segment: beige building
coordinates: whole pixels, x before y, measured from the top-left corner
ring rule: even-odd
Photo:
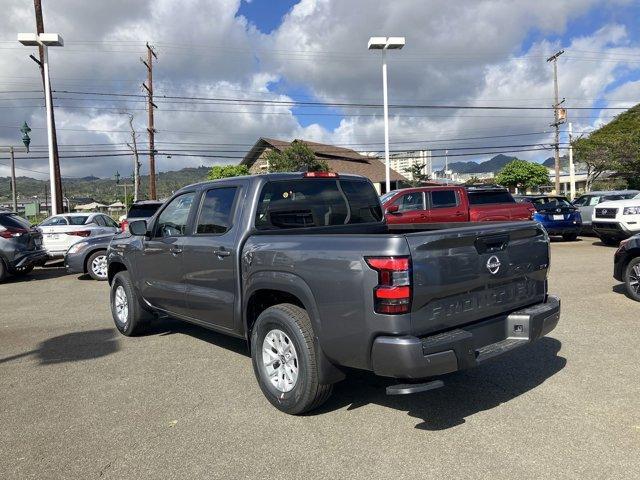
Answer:
[[[410,180],[414,180],[413,175],[407,171],[414,165],[424,165],[424,173],[429,175],[429,178],[432,178],[432,155],[430,150],[418,150],[414,151],[399,152],[390,155],[390,168],[400,173]],[[384,165],[385,160],[384,158],[379,158]]]
[[[379,193],[385,193],[385,166],[376,158],[364,156],[353,150],[341,147],[302,140],[297,140],[308,146],[317,157],[327,162],[331,171],[340,173],[360,175],[370,179]],[[252,174],[269,173],[269,167],[266,157],[267,152],[271,150],[281,151],[290,146],[291,142],[266,138],[260,138],[240,163],[247,166]],[[398,182],[407,179],[392,168],[390,177],[392,190],[398,188]]]

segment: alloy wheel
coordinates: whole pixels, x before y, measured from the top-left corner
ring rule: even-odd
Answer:
[[[297,381],[299,364],[296,350],[290,338],[282,331],[278,329],[273,329],[268,332],[263,340],[262,353],[263,364],[269,381],[278,391],[285,393],[291,391],[295,386]]]
[[[101,255],[94,258],[91,264],[91,269],[95,275],[101,278],[107,278],[107,260],[106,255]]]
[[[115,292],[114,299],[114,306],[116,314],[117,319],[122,326],[126,325],[128,321],[128,299],[124,288],[122,285],[118,285]]]

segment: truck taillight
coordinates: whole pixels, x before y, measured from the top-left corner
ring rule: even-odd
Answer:
[[[28,233],[28,230],[22,228],[10,227],[6,227],[0,226],[0,238],[10,239],[15,237],[19,237],[24,234]]]
[[[127,220],[123,220],[120,225],[121,231],[126,233],[128,225],[128,221]]]
[[[374,289],[374,308],[377,313],[390,314],[402,314],[410,312],[411,296],[411,291],[410,258],[406,257],[368,257],[364,259],[370,267],[378,272],[378,284]]]
[[[338,178],[339,174],[335,172],[317,172],[313,171],[315,172],[305,172],[303,176],[306,178]]]

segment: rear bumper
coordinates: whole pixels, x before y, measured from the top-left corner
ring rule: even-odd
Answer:
[[[549,296],[545,302],[513,312],[508,315],[496,317],[465,327],[423,338],[408,336],[396,337],[386,336],[378,337],[374,340],[371,357],[373,370],[377,375],[397,378],[418,379],[440,375],[474,367],[485,361],[532,342],[549,333],[557,326],[560,314],[560,300],[554,296]]]
[[[545,228],[548,234],[553,236],[557,235],[574,234],[578,234],[582,228],[582,224],[572,224],[568,225],[543,225]]]
[[[16,256],[10,266],[12,268],[18,268],[29,267],[33,265],[42,264],[48,259],[48,255],[45,250],[41,249],[41,250],[30,251],[26,252],[16,255]]]

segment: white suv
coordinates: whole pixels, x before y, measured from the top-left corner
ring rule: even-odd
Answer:
[[[630,237],[637,233],[640,233],[640,194],[631,199],[625,200],[608,201],[598,204],[593,213],[592,218],[592,226],[595,233],[599,236],[603,243],[613,245],[622,239]]]
[[[50,258],[62,258],[70,246],[88,237],[103,235],[115,234],[119,232],[119,226],[112,218],[105,214],[99,213],[66,213],[49,217],[38,226],[38,230],[42,233],[44,247]]]

